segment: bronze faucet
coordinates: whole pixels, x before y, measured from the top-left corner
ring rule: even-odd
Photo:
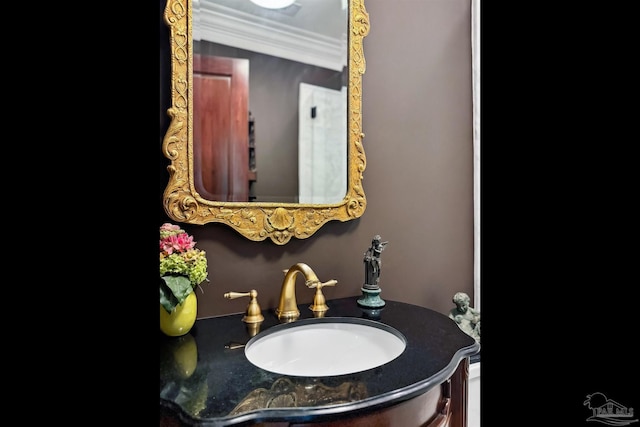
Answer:
[[[312,311],[321,313],[323,314],[328,308],[324,302],[324,298],[317,295],[323,286],[333,286],[338,282],[333,279],[322,284],[311,268],[306,263],[296,263],[291,268],[283,270],[285,276],[282,285],[278,308],[276,310],[276,314],[281,322],[290,322],[296,320],[300,315],[297,305],[295,290],[296,275],[299,273],[303,274],[305,278],[305,285],[309,288],[316,288],[316,296],[314,300],[322,303],[322,305],[317,307],[315,303],[310,307]]]

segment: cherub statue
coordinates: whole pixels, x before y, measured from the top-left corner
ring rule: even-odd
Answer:
[[[379,289],[379,284],[381,268],[381,253],[389,241],[382,242],[380,235],[375,235],[370,246],[364,254],[365,278],[364,288],[371,289]]]
[[[470,298],[465,292],[459,292],[454,295],[452,300],[456,306],[449,312],[449,317],[455,321],[461,330],[472,337],[478,342],[480,342],[480,312],[471,307],[470,306]]]

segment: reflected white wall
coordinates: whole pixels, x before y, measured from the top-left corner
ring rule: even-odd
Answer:
[[[347,129],[346,125],[347,109],[347,91],[345,86],[340,91],[312,85],[301,82],[299,93],[299,136],[298,141],[299,173],[299,202],[315,204],[336,203],[342,201],[346,194],[347,188]]]

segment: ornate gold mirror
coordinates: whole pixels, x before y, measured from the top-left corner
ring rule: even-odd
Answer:
[[[362,184],[366,161],[363,145],[361,98],[362,76],[365,71],[363,39],[369,32],[369,19],[362,0],[300,0],[280,11],[268,10],[262,17],[247,19],[249,8],[257,8],[248,0],[167,0],[164,17],[169,28],[171,65],[171,106],[167,111],[171,120],[163,142],[163,153],[170,163],[167,167],[169,180],[164,192],[163,201],[165,211],[174,221],[192,224],[221,223],[228,225],[250,240],[261,241],[269,238],[278,245],[287,243],[293,237],[304,240],[330,220],[346,221],[359,218],[366,208],[366,199]],[[253,117],[248,95],[249,85],[244,91],[244,103],[238,114],[237,102],[230,97],[244,90],[235,90],[229,78],[234,72],[223,70],[220,74],[203,76],[199,73],[212,63],[207,55],[209,43],[200,40],[201,32],[217,35],[214,42],[227,45],[228,32],[247,27],[250,35],[241,38],[268,39],[254,28],[267,29],[275,34],[268,49],[292,50],[287,47],[298,44],[312,56],[315,47],[306,48],[315,30],[296,30],[298,36],[285,34],[289,24],[266,24],[270,15],[302,16],[313,9],[305,8],[306,1],[316,5],[329,2],[340,3],[345,14],[344,51],[346,65],[341,71],[346,88],[342,129],[346,134],[341,150],[346,151],[344,184],[340,191],[329,198],[323,199],[314,194],[304,196],[302,189],[294,196],[253,196],[250,187],[262,178],[266,182],[271,176],[296,171],[301,184],[301,176],[314,171],[328,169],[334,175],[324,175],[323,182],[343,174],[335,171],[340,158],[321,165],[303,154],[307,151],[295,146],[284,148],[288,154],[275,162],[280,171],[265,177],[254,153],[260,151],[260,116]],[[316,119],[316,104],[305,104],[299,95],[300,112],[311,118]],[[221,149],[201,137],[208,132],[226,140],[227,148]],[[207,105],[201,95],[208,89],[222,88],[210,96],[225,107]],[[236,75],[249,75],[249,58],[246,63],[226,69],[239,70]],[[215,156],[234,160],[225,166],[210,166]],[[301,128],[299,117],[287,117],[287,122]],[[236,4],[247,4],[246,10],[231,10]],[[327,24],[319,16],[314,24],[317,28]],[[335,50],[325,43],[324,51],[333,55]],[[297,164],[287,160],[297,150]],[[264,148],[274,158],[276,149]],[[242,189],[230,190],[239,181]],[[248,49],[239,44],[232,49]],[[301,81],[300,92],[307,89]],[[218,190],[221,184],[227,185],[225,190]],[[228,60],[227,55],[219,55],[222,60]],[[339,109],[323,108],[320,112]],[[285,58],[291,65],[296,60]]]

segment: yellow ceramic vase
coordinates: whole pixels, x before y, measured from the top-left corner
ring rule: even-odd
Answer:
[[[195,292],[191,292],[181,304],[179,304],[173,312],[168,313],[160,303],[160,330],[165,334],[169,336],[181,336],[187,334],[191,329],[195,323],[197,312],[197,300]]]

